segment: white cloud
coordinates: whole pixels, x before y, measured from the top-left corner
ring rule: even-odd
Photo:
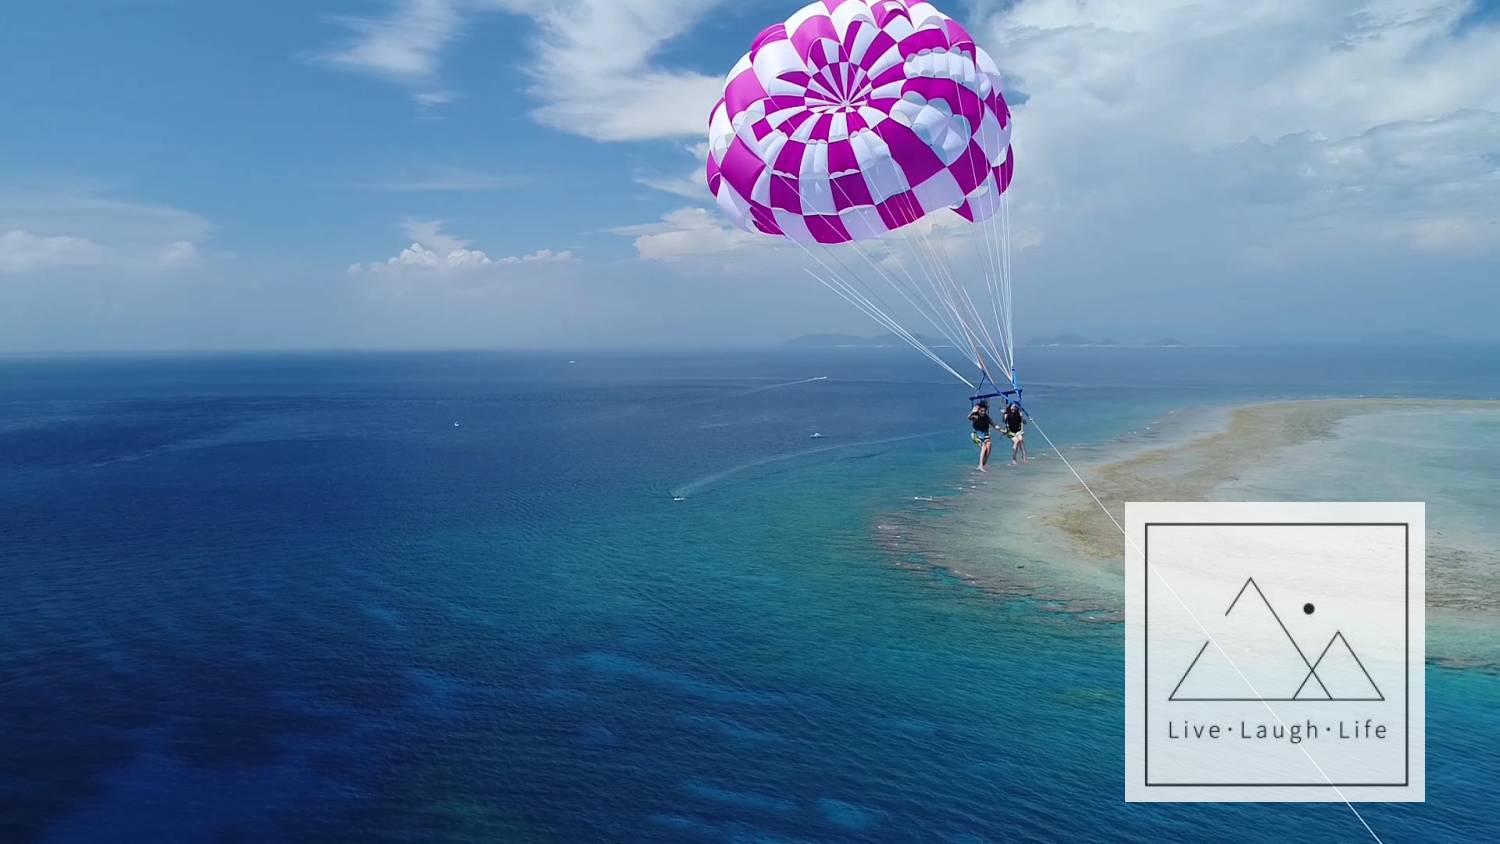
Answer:
[[[422,246],[444,252],[464,251],[471,242],[443,232],[444,220],[425,220],[407,219],[400,225],[407,237]]]
[[[320,56],[322,61],[334,67],[375,76],[417,88],[414,94],[418,101],[431,103],[432,98],[442,93],[431,88],[437,77],[442,52],[459,33],[463,20],[459,5],[451,0],[397,0],[385,18],[343,18],[339,21],[353,33],[345,44]]]
[[[1354,242],[1367,236],[1434,249],[1440,241],[1468,251],[1478,239],[1450,236],[1457,231],[1480,232],[1500,220],[1500,169],[1483,151],[1500,144],[1500,113],[1469,110],[1426,120],[1382,124],[1351,138],[1330,139],[1312,132],[1285,136],[1271,145],[1253,140],[1220,150],[1195,162],[1184,162],[1182,172],[1219,207],[1211,210],[1221,214],[1240,206],[1254,213],[1267,209],[1277,216],[1262,225],[1303,228],[1314,226],[1345,233],[1350,243],[1329,243],[1361,250]]]
[[[704,140],[700,140],[693,143],[681,147],[694,162],[691,168],[676,174],[665,174],[653,171],[641,171],[636,174],[635,181],[639,184],[668,193],[690,199],[702,201],[708,196],[705,167],[710,145]]]
[[[148,271],[182,267],[199,259],[199,246],[213,230],[213,226],[199,216],[173,208],[109,199],[96,194],[0,188],[0,274],[17,274],[41,270],[72,269],[108,269],[118,271]]]
[[[816,257],[802,261],[803,249],[787,239],[750,232],[731,225],[716,208],[686,207],[667,213],[657,222],[616,227],[609,230],[613,234],[631,238],[640,259],[669,262],[734,253],[752,248],[779,252],[797,266],[818,264]],[[857,271],[867,266],[867,261],[879,261],[889,269],[904,261],[908,267],[921,266],[939,251],[951,261],[971,259],[990,246],[984,241],[984,233],[955,213],[939,213],[930,215],[879,240],[866,241],[848,251],[847,259]],[[1011,246],[1018,252],[1040,244],[1041,234],[1033,228],[1017,226],[1012,233]],[[762,256],[752,260],[744,259],[727,271],[740,274],[763,274]],[[812,247],[812,254],[822,257],[828,254],[821,247]]]
[[[1305,0],[1170,0],[1149,4],[1080,3],[1075,0],[1023,0],[973,24],[980,39],[996,57],[1015,102],[1017,166],[1012,220],[1046,235],[1041,247],[1017,262],[1017,295],[1033,332],[1076,325],[1078,300],[1144,332],[1201,322],[1204,331],[1245,331],[1245,320],[1299,321],[1307,326],[1332,315],[1322,310],[1278,311],[1274,303],[1289,295],[1342,303],[1340,326],[1359,308],[1367,321],[1386,320],[1477,287],[1482,257],[1500,249],[1500,62],[1500,25],[1473,16],[1476,3],[1450,0]]]
[[[512,256],[501,259],[499,263],[517,264],[546,263],[566,263],[575,260],[575,254],[570,250],[555,251],[550,249],[542,249],[535,252],[520,256]]]
[[[184,240],[171,243],[160,250],[159,259],[164,266],[179,266],[189,264],[197,260],[199,256],[197,246],[193,242]]]
[[[1493,250],[1500,246],[1500,220],[1491,220],[1486,224],[1474,220],[1461,218],[1430,218],[1417,221],[1413,224],[1410,234],[1412,242],[1421,249],[1439,253],[1466,253],[1485,248]]]
[[[659,67],[652,63],[663,44],[694,29],[722,0],[397,0],[383,18],[340,18],[352,37],[317,58],[328,66],[381,78],[407,88],[418,105],[430,109],[450,103],[460,95],[442,85],[442,56],[480,13],[495,10],[529,16],[540,31],[531,56],[522,59],[521,65],[534,81],[531,92],[539,104],[534,113],[539,122],[568,133],[599,140],[619,141],[703,135],[707,112],[722,89],[722,76]]]
[[[503,265],[530,264],[560,264],[575,260],[574,252],[545,249],[523,255],[494,258],[482,250],[470,249],[470,242],[442,231],[444,223],[438,220],[407,220],[402,223],[403,231],[413,242],[398,254],[384,261],[349,265],[350,274],[371,273],[405,273],[435,275],[462,274]]]
[[[534,113],[542,123],[565,132],[603,141],[623,141],[700,136],[705,133],[707,114],[723,88],[723,76],[657,67],[652,63],[662,44],[692,30],[714,9],[717,0],[560,0],[538,19],[544,33],[538,45],[535,65],[527,68],[536,81],[532,94],[542,103]],[[726,57],[725,73],[738,55]]]
[[[453,249],[441,254],[416,242],[385,262],[366,265],[355,264],[350,268],[351,272],[413,269],[433,271],[459,271],[492,265],[494,261],[481,250]]]
[[[104,251],[98,244],[83,238],[68,236],[42,236],[23,230],[11,230],[0,235],[0,275],[13,274],[46,268],[91,266],[100,263],[104,256]]]
[[[1049,0],[1021,0],[980,5],[969,24],[1002,66],[1017,115],[1017,179],[1012,192],[1013,247],[1031,246],[1017,265],[1019,295],[1032,319],[1069,323],[1080,299],[1122,321],[1158,320],[1239,301],[1225,291],[1278,275],[1284,291],[1326,282],[1335,270],[1383,291],[1415,290],[1395,276],[1403,265],[1446,278],[1446,261],[1471,260],[1500,248],[1500,62],[1500,27],[1471,0],[1175,0],[1144,4]],[[665,65],[663,45],[693,34],[723,0],[563,0],[485,3],[453,1],[438,4],[460,18],[452,31],[407,23],[425,61],[410,63],[421,72],[384,75],[423,93],[443,92],[440,57],[478,10],[500,8],[530,17],[538,32],[516,60],[530,77],[535,119],[558,130],[601,141],[702,138],[704,114],[723,86],[718,73],[739,56],[744,44],[720,44],[705,73]],[[633,240],[638,256],[658,262],[717,257],[737,267],[752,263],[741,251],[772,241],[731,227],[711,208],[694,148],[694,169],[637,170],[636,183],[701,203],[652,223],[613,230]],[[443,262],[454,252],[424,245]],[[1273,308],[1274,295],[1246,299]]]
[[[1397,313],[1413,267],[1445,284],[1500,248],[1500,66],[1500,27],[1465,19],[1475,4],[1414,0],[1275,2],[1271,0],[1176,0],[1143,6],[1056,0],[1023,0],[973,24],[1006,73],[1016,112],[1017,178],[1013,187],[1011,245],[1026,333],[1062,329],[1078,319],[1077,301],[1089,301],[1101,320],[1140,324],[1224,319],[1206,330],[1244,330],[1229,303],[1251,295],[1245,314],[1264,304],[1274,315],[1277,297],[1248,291],[1340,289],[1332,300],[1359,300],[1368,310]],[[741,272],[760,272],[764,258],[740,254],[758,239],[726,224],[708,204],[699,174],[637,173],[636,182],[703,202],[651,224],[614,230],[632,239],[641,259],[680,262],[720,255]],[[937,213],[919,236],[947,252],[959,273],[975,272],[980,261],[956,216]],[[897,242],[864,247],[888,272],[905,246]],[[857,254],[847,259],[857,275],[867,274]],[[1305,321],[1328,317],[1308,310]]]
[[[1097,123],[1201,150],[1255,136],[1266,138],[1312,130],[1338,138],[1384,123],[1427,118],[1466,108],[1497,108],[1500,89],[1491,61],[1496,35],[1494,27],[1475,26],[1460,34],[1457,26],[1474,3],[1448,0],[1300,0],[1166,0],[1144,6],[1059,0],[1026,0],[993,18],[991,45],[1004,71],[1037,100],[1027,108],[1041,111],[1052,128]]]
[[[1500,146],[1500,65],[1483,57],[1500,54],[1500,28],[1476,25],[1459,32],[1459,23],[1474,4],[1417,0],[1274,2],[1270,0],[1182,0],[1139,7],[1057,0],[1028,0],[993,18],[991,45],[1011,84],[1030,98],[1017,109],[1018,192],[1075,212],[1137,201],[1148,205],[1189,200],[1195,192],[1221,210],[1248,201],[1326,199],[1330,191],[1366,194],[1362,206],[1373,209],[1403,185],[1431,198],[1436,184],[1485,175],[1484,154]],[[1223,188],[1223,195],[1203,197],[1204,189]]]
[[[696,167],[682,174],[671,175],[652,172],[640,172],[635,177],[635,181],[644,186],[688,199],[701,200],[708,196],[708,189],[701,168]]]
[[[728,224],[716,211],[691,206],[668,213],[659,222],[618,227],[610,231],[615,234],[634,238],[634,245],[639,257],[649,260],[672,261],[690,257],[713,255],[760,246],[770,246],[770,238],[750,233]]]
[[[413,94],[414,101],[421,107],[425,109],[434,109],[451,103],[461,98],[461,95],[454,91],[434,90],[432,91],[419,91]]]
[[[172,207],[112,199],[96,192],[13,189],[0,187],[0,229],[23,229],[58,234],[74,234],[109,245],[120,245],[133,243],[164,244],[180,240],[203,242],[215,227],[201,216]]]

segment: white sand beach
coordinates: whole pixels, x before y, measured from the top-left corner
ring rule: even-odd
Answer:
[[[1351,399],[1322,399],[1263,403],[1175,412],[1112,443],[1064,448],[1066,456],[1108,510],[1121,520],[1126,501],[1291,500],[1411,500],[1428,502],[1427,585],[1431,655],[1447,664],[1500,666],[1500,595],[1491,586],[1500,569],[1500,528],[1490,496],[1500,485],[1500,402]],[[910,523],[888,533],[887,546],[905,558],[943,567],[981,587],[1044,599],[1046,607],[1093,620],[1118,618],[1124,540],[1118,529],[1033,429],[1027,436],[1034,462],[1018,468],[996,465],[988,475],[973,473],[961,481],[962,494],[914,503]]]

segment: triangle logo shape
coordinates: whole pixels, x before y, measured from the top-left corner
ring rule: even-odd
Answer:
[[[1299,700],[1383,701],[1384,697],[1341,631],[1335,633],[1303,680],[1303,684],[1294,698]]]
[[[1253,578],[1248,578],[1224,614],[1228,620],[1213,641],[1205,642],[1183,674],[1168,699],[1201,701],[1222,700],[1292,699],[1299,690],[1299,682],[1311,674],[1311,665],[1281,621]],[[1325,691],[1315,682],[1311,682],[1311,694]]]

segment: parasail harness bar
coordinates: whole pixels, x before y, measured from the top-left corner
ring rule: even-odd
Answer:
[[[992,380],[987,371],[983,371],[977,389],[983,391],[986,383],[995,389],[990,392],[981,392],[970,397],[971,403],[993,398],[1005,397],[1011,400],[1029,418],[1029,413],[1022,402],[1023,390],[1019,383],[1016,372],[1013,367],[1011,371],[1010,389],[999,389],[999,385]]]

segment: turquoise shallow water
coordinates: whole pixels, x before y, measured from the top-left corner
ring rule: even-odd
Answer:
[[[49,841],[946,840],[1368,840],[1342,806],[1127,806],[1121,802],[1120,627],[1045,610],[1045,601],[976,589],[938,567],[900,565],[879,528],[914,497],[949,494],[968,460],[963,397],[899,352],[837,350],[594,356],[468,354],[0,361],[0,502],[8,516],[0,543],[10,586],[0,596],[0,839]],[[1388,361],[1350,350],[1302,351],[1278,363],[1261,350],[1037,350],[1027,365],[1033,405],[1062,442],[1104,441],[1173,409],[1270,396],[1388,392],[1480,397],[1497,394],[1493,352]],[[1484,841],[1500,830],[1486,808],[1499,778],[1500,680],[1492,672],[1430,668],[1429,804],[1360,809],[1387,841]]]

